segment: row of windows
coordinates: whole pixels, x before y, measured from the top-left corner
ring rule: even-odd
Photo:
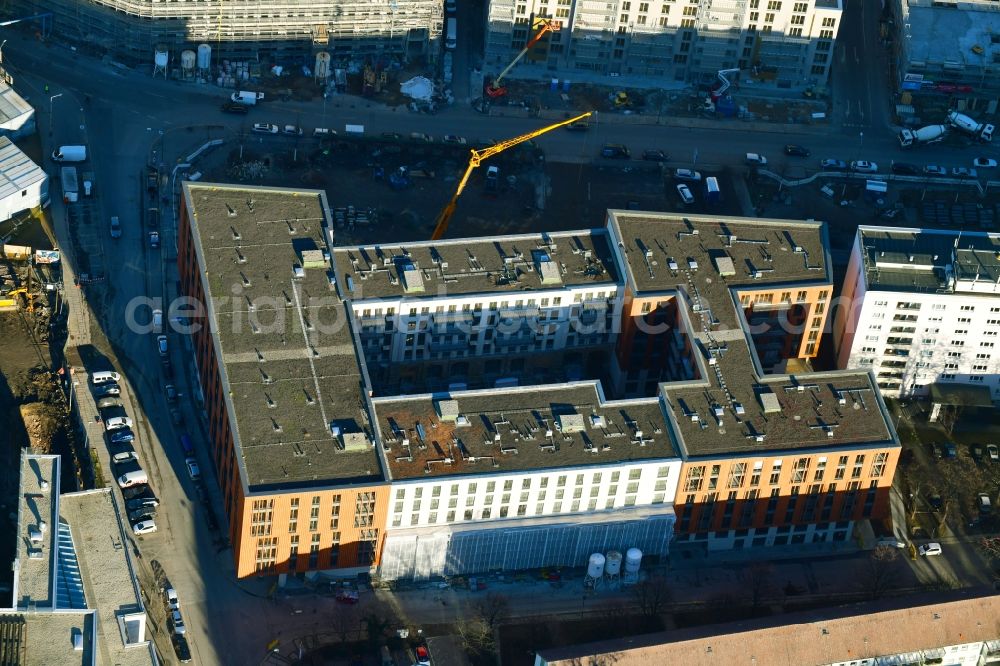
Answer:
[[[687,493],[697,492],[705,489],[712,491],[718,488],[722,469],[721,463],[709,466],[703,465],[693,465],[688,467],[684,481],[683,491]],[[814,482],[823,481],[827,470],[828,458],[823,456],[815,459],[815,466],[811,457],[800,457],[793,462],[791,473],[786,480],[792,483],[802,483],[806,481],[810,471]],[[748,462],[738,462],[730,465],[724,487],[731,489],[742,488],[746,480]],[[879,452],[873,456],[868,478],[878,479],[884,476],[888,457],[888,452]],[[783,460],[773,461],[768,476],[768,486],[780,486],[783,467]],[[867,454],[856,454],[850,472],[850,479],[862,479]],[[832,474],[835,481],[846,478],[851,456],[841,455]],[[764,461],[755,461],[749,477],[750,488],[760,485],[764,469]]]

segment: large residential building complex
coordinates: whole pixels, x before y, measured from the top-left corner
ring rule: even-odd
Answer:
[[[667,556],[674,533],[721,548],[847,538],[854,519],[881,516],[897,453],[896,439],[869,372],[810,373],[832,290],[824,227],[820,223],[689,217],[612,210],[603,229],[415,243],[335,247],[328,203],[320,192],[185,183],[179,246],[182,291],[205,305],[206,318],[193,337],[239,576],[332,569],[376,571],[389,579],[583,564],[591,553],[640,549],[646,556]]]
[[[490,0],[487,20],[485,54],[486,68],[502,69],[530,38],[536,18],[556,20],[561,29],[543,38],[526,57],[526,62],[537,65],[536,72],[572,76],[580,71],[623,76],[648,76],[683,82],[714,81],[718,70],[741,69],[741,75],[787,88],[826,83],[833,58],[833,48],[840,26],[842,10],[841,0],[738,0],[596,2],[585,0]]]
[[[21,453],[17,517],[17,548],[14,561],[13,606],[9,609],[0,608],[0,664],[54,664],[143,666],[161,663],[147,634],[147,617],[130,553],[132,547],[123,529],[124,516],[110,488],[64,494],[60,494],[60,456]]]
[[[442,0],[286,0],[282,2],[233,2],[224,0],[36,0],[12,0],[3,6],[9,17],[18,18],[52,11],[54,31],[64,39],[96,47],[129,61],[146,63],[153,62],[154,49],[160,48],[171,54],[172,62],[179,63],[182,50],[205,44],[212,48],[218,58],[250,60],[268,67],[280,59],[312,54],[316,51],[329,51],[334,58],[389,55],[407,59],[434,54],[441,34],[443,7]]]
[[[689,666],[710,666],[746,663],[773,666],[869,666],[915,664],[948,664],[958,666],[976,666],[1000,663],[1000,595],[976,596],[963,591],[918,598],[910,597],[741,622],[677,630],[637,637],[542,650],[536,655],[535,666],[572,666],[608,663],[623,666],[674,663]]]
[[[995,113],[1000,91],[1000,12],[995,0],[963,0],[948,2],[929,0],[893,0],[891,6],[896,19],[897,32],[893,46],[897,89],[915,94],[944,95],[958,102],[965,108],[986,113]]]
[[[932,384],[958,383],[985,388],[993,401],[1000,399],[1000,234],[958,231],[860,226],[855,239],[833,328],[839,366],[873,371],[884,395],[903,397],[927,395]]]

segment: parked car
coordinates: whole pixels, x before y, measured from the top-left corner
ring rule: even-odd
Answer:
[[[167,339],[166,335],[158,335],[157,338],[157,346],[158,352],[161,357],[167,356],[168,352]]]
[[[920,546],[918,550],[921,556],[936,556],[942,554],[942,549],[940,543],[932,542]]]
[[[181,663],[189,663],[192,659],[190,648],[184,636],[180,635],[174,635],[172,638],[172,642],[177,659]]]
[[[671,158],[662,150],[644,150],[642,157],[643,160],[648,161],[662,162],[667,161]]]
[[[891,166],[891,172],[900,175],[920,175],[921,170],[918,166],[905,163],[894,163]]]
[[[430,666],[431,663],[428,649],[424,646],[418,646],[415,650],[416,659],[419,666]]]
[[[171,613],[171,624],[173,628],[173,632],[176,634],[183,635],[186,633],[186,628],[183,619],[179,610],[173,610]]]
[[[982,444],[973,444],[970,448],[970,454],[974,461],[978,463],[982,462],[984,455],[984,450]]]
[[[937,443],[933,443],[928,444],[930,453],[934,459],[940,459],[944,457],[944,449],[943,444]]]
[[[429,143],[433,141],[433,137],[429,134],[418,132],[412,132],[409,139],[420,142]]]
[[[118,216],[112,216],[110,219],[110,234],[111,238],[116,239],[120,238],[122,235],[122,229],[119,218]]]
[[[116,396],[120,395],[120,388],[118,384],[114,383],[107,383],[109,384],[98,385],[93,388],[93,395],[98,398],[106,396]]]
[[[997,160],[989,158],[983,157],[976,157],[973,162],[973,166],[979,168],[996,168],[998,164]]]
[[[589,128],[589,121],[585,120],[578,120],[565,126],[568,131],[587,131]]]
[[[108,432],[108,439],[111,444],[115,445],[133,442],[135,437],[134,434],[130,428],[122,428]]]
[[[175,589],[171,587],[165,589],[165,594],[167,605],[170,611],[179,611],[179,600]]]
[[[133,423],[131,418],[124,416],[117,416],[105,420],[105,429],[109,431],[124,428],[132,428]]]
[[[123,404],[120,398],[112,396],[108,396],[99,399],[97,403],[97,409],[106,409],[116,407],[122,407]]]
[[[940,510],[943,508],[944,504],[943,500],[940,494],[936,493],[931,493],[927,498],[928,504],[935,510]]]
[[[112,452],[111,457],[113,463],[118,464],[126,463],[131,460],[137,460],[137,455],[131,444],[125,444],[119,446]]]
[[[452,135],[450,134],[443,137],[443,142],[448,144],[463,145],[467,145],[467,140],[463,137],[456,135]]]
[[[156,525],[152,518],[148,518],[146,519],[135,522],[132,526],[133,533],[138,536],[152,533],[156,531]]]
[[[183,422],[183,418],[182,414],[179,409],[175,408],[171,408],[170,411],[171,420],[174,426],[180,426]]]
[[[256,133],[271,134],[278,134],[280,130],[277,124],[263,123],[255,123],[252,128],[252,131]]]
[[[284,126],[282,133],[289,136],[303,136],[303,129],[293,124],[289,124]]]
[[[702,179],[701,173],[693,170],[680,168],[675,170],[674,175],[675,179],[683,181],[696,182]]]
[[[945,442],[943,446],[946,458],[951,459],[957,458],[957,448],[955,444],[951,442]]]
[[[399,141],[403,139],[403,135],[397,132],[384,132],[380,135],[383,140],[395,141]]]
[[[987,456],[991,462],[996,463],[1000,462],[1000,447],[994,444],[990,444],[986,446]]]
[[[156,505],[144,506],[131,510],[127,510],[127,514],[130,522],[137,522],[154,518],[156,514]]]
[[[355,590],[341,589],[343,590],[338,591],[335,597],[335,600],[340,603],[351,605],[357,604],[359,600],[359,593]]]
[[[863,160],[856,160],[851,162],[850,166],[852,171],[860,172],[873,173],[878,172],[878,165],[874,162]]]
[[[155,249],[159,247],[160,243],[160,239],[158,231],[150,231],[148,235],[151,248]]]
[[[679,183],[676,187],[678,193],[682,200],[684,204],[690,204],[694,203],[695,199],[692,193],[687,185],[683,183]]]
[[[152,489],[145,483],[128,486],[122,488],[122,496],[127,500],[152,494]]]
[[[764,166],[768,164],[766,157],[760,154],[754,153],[746,153],[745,160],[746,164],[754,166]]]
[[[987,516],[992,513],[992,507],[991,500],[988,494],[984,493],[980,493],[977,497],[977,505],[980,515]]]
[[[977,177],[977,173],[975,169],[972,169],[964,167],[953,167],[951,170],[951,174],[956,177],[965,178],[973,178]]]
[[[228,101],[222,105],[221,110],[226,113],[246,115],[249,110],[249,106],[234,102]]]
[[[630,150],[625,146],[621,144],[605,144],[601,150],[601,157],[616,159],[630,159]]]
[[[890,537],[882,537],[877,539],[876,543],[876,547],[885,547],[901,549],[906,548],[906,543],[894,536]]]
[[[127,510],[132,511],[139,509],[157,507],[159,503],[158,499],[154,496],[148,495],[146,496],[140,496],[126,501],[125,505]]]
[[[200,479],[200,472],[198,464],[196,460],[192,458],[186,458],[185,463],[189,476],[191,479],[196,481]]]
[[[924,167],[924,174],[932,176],[947,176],[948,172],[944,167],[933,165],[929,165]]]
[[[823,159],[820,165],[823,170],[834,171],[845,171],[848,167],[847,163],[841,160],[833,159]]]
[[[177,392],[173,384],[166,384],[164,387],[164,393],[168,403],[172,404],[177,401]]]
[[[809,157],[811,153],[810,150],[800,145],[794,144],[789,144],[784,147],[785,154],[790,156],[805,157]]]

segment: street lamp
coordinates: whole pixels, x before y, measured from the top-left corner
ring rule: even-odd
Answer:
[[[7,40],[6,39],[1,43],[0,44],[0,64],[4,63],[3,62],[2,50],[4,45],[5,45]]]
[[[51,138],[53,131],[53,123],[54,103],[54,99],[63,96],[63,92],[50,96],[50,112],[49,135]]]

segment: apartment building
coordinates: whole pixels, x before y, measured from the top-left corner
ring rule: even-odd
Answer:
[[[524,59],[529,67],[519,66],[524,76],[579,76],[584,72],[615,76],[654,77],[683,82],[715,82],[719,70],[740,69],[740,76],[784,88],[800,87],[827,82],[842,14],[841,0],[706,0],[691,2],[668,0],[597,2],[590,0],[490,0],[488,11],[484,60],[488,69],[501,70],[531,37],[536,19],[544,18],[556,21],[561,29],[544,37]]]
[[[354,333],[347,324],[343,301],[336,295],[329,266],[330,211],[323,192],[185,183],[179,217],[178,256],[181,293],[204,307],[203,317],[194,318],[191,337],[207,413],[212,456],[223,493],[238,576],[297,573],[308,570],[333,569],[367,571],[378,559],[389,491],[374,444]]]
[[[128,543],[128,523],[110,488],[60,494],[60,456],[32,454],[22,450],[19,467],[20,479],[17,498],[16,551],[13,558],[12,608],[0,608],[0,664],[80,664],[84,666],[113,663],[125,666],[149,666],[160,663],[147,631],[148,619]]]
[[[842,538],[855,518],[880,516],[895,463],[894,437],[869,372],[809,373],[832,290],[823,224],[612,211],[603,229],[458,240],[336,247],[324,193],[186,182],[180,218],[179,261],[182,293],[205,309],[192,334],[217,471],[223,490],[239,576],[301,573],[314,570],[377,571],[389,579],[581,564],[590,553],[638,548],[647,556],[666,556],[677,527],[675,494],[684,488],[683,534],[720,548],[795,543],[779,531],[794,526],[809,538]],[[844,494],[829,512],[796,495],[814,493],[828,463],[831,470],[823,492]],[[735,493],[736,518],[718,497],[715,476]],[[780,517],[757,496],[765,486],[779,504]],[[850,457],[851,475],[841,487],[841,459]]]
[[[960,231],[860,226],[854,242],[833,329],[839,367],[873,370],[883,394],[893,397],[926,396],[932,384],[962,384],[985,388],[993,401],[1000,399],[1000,234]]]
[[[225,0],[183,0],[167,2],[156,0],[12,0],[3,9],[12,19],[51,11],[53,30],[62,39],[102,49],[127,62],[152,63],[155,47],[169,51],[175,64],[179,62],[181,50],[209,44],[219,59],[249,60],[269,67],[277,61],[312,55],[317,50],[329,51],[335,60],[388,55],[405,60],[437,53],[442,29],[443,7],[441,0],[294,0],[233,3]]]
[[[961,0],[946,2],[931,0],[894,0],[889,3],[897,30],[892,43],[896,90],[916,95],[945,96],[962,109],[994,114],[1000,91],[1000,14],[997,3],[992,0]]]
[[[534,666],[576,666],[582,663],[603,663],[606,659],[619,666],[645,666],[649,664],[675,663],[693,666],[748,663],[772,666],[875,666],[905,664],[947,664],[957,666],[980,666],[1000,663],[1000,629],[992,619],[1000,613],[1000,596],[965,590],[917,597],[907,596],[894,599],[687,629],[673,629],[667,632],[540,650],[535,659]]]
[[[811,372],[809,360],[817,354],[819,337],[829,313],[832,283],[825,226],[821,223],[696,217],[610,211],[609,231],[624,265],[627,316],[617,354],[626,390],[647,371],[646,350],[680,343],[673,327],[681,327],[695,371],[692,379],[658,383],[669,432],[682,461],[675,505],[678,541],[704,542],[710,550],[849,540],[855,520],[887,516],[888,498],[900,445],[871,373],[854,371],[826,373]],[[654,319],[656,312],[667,307],[684,315],[671,322]]]

